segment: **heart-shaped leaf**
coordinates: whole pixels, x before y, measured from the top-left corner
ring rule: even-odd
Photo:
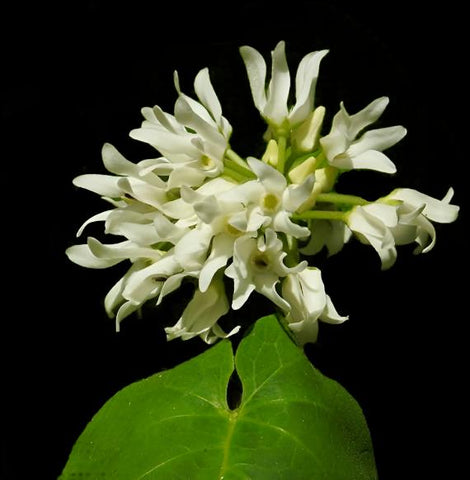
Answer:
[[[109,400],[88,425],[76,443],[60,480],[68,480],[82,478],[126,480],[178,479],[199,480],[275,480],[374,480],[376,476],[372,445],[366,422],[358,404],[342,387],[313,368],[301,349],[294,345],[275,317],[269,316],[258,320],[253,329],[241,342],[235,357],[235,364],[243,389],[240,405],[233,410],[227,406],[227,387],[234,370],[234,358],[230,342],[222,341],[199,356],[174,368],[128,386]]]

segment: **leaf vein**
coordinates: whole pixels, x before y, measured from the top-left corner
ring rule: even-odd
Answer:
[[[221,447],[215,447],[211,449],[206,447],[198,449],[194,449],[180,454],[170,458],[158,464],[142,474],[135,480],[141,480],[156,470],[168,464],[185,456],[189,455],[193,455],[200,452],[204,452],[206,453],[210,450],[219,450]]]
[[[275,425],[249,418],[244,417],[239,419],[239,422],[245,422],[269,428],[275,430],[291,439],[295,442],[304,450],[310,455],[319,468],[321,465],[316,454],[309,448],[297,437],[290,432],[279,426]]]

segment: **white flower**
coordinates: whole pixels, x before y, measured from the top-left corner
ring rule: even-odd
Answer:
[[[346,217],[347,224],[356,236],[362,243],[371,245],[376,251],[380,257],[383,270],[390,268],[395,263],[397,255],[395,244],[395,239],[391,229],[397,226],[398,222],[398,215],[396,206],[379,203],[373,203],[363,206],[357,206],[350,211]]]
[[[137,200],[150,207],[158,208],[168,200],[167,193],[167,185],[161,178],[152,171],[148,169],[148,162],[145,161],[135,164],[129,161],[117,151],[115,147],[106,143],[102,149],[102,157],[103,163],[107,170],[115,175],[91,174],[80,175],[73,180],[74,185],[88,190],[98,194],[111,203],[116,206],[125,206],[125,202],[118,204],[118,200],[128,196],[132,196]]]
[[[238,332],[241,327],[236,327],[226,334],[217,324],[218,319],[226,314],[230,307],[226,295],[222,279],[217,277],[211,283],[205,291],[196,290],[192,299],[188,304],[178,322],[172,327],[165,328],[168,340],[179,338],[186,340],[199,335],[206,343],[211,344],[221,338],[226,338]]]
[[[148,143],[160,152],[164,156],[159,158],[148,161],[155,172],[161,175],[168,176],[168,188],[172,189],[183,185],[196,186],[201,184],[205,178],[218,176],[222,172],[224,155],[227,148],[232,129],[228,121],[223,117],[220,103],[210,81],[208,70],[203,68],[195,78],[194,87],[200,103],[181,92],[176,74],[175,83],[179,96],[175,105],[175,115],[170,115],[157,106],[152,109],[147,107],[141,110],[145,119],[141,127],[130,132],[132,138]]]
[[[252,47],[244,46],[239,49],[245,63],[254,103],[267,123],[275,127],[291,128],[303,122],[314,109],[314,102],[315,90],[321,59],[327,54],[327,50],[312,52],[306,55],[299,64],[295,80],[295,91],[296,101],[293,107],[289,109],[288,102],[291,81],[285,54],[285,44],[282,40],[276,46],[272,54],[272,64],[270,80],[266,91],[266,64],[261,54]]]
[[[314,176],[310,175],[300,184],[293,184],[287,185],[287,181],[285,177],[273,167],[250,156],[247,161],[250,167],[259,179],[256,181],[249,182],[258,189],[257,210],[259,217],[259,224],[257,228],[264,226],[269,226],[278,232],[282,232],[297,238],[302,238],[307,237],[310,233],[309,229],[298,225],[290,220],[291,214],[297,210],[309,197],[312,191],[314,180]]]
[[[394,145],[406,135],[406,129],[401,126],[396,126],[370,130],[357,137],[364,129],[377,120],[381,116],[389,101],[388,97],[382,97],[375,100],[362,110],[353,115],[349,115],[341,101],[339,112],[334,117],[330,133],[320,139],[320,143],[323,148],[329,164],[340,169],[350,170],[355,169],[369,169],[386,173],[396,173],[396,168],[394,164],[382,151]]]
[[[451,187],[443,199],[439,200],[415,190],[406,188],[397,188],[383,200],[385,201],[394,200],[399,201],[398,212],[399,217],[397,226],[392,231],[397,245],[401,245],[411,243],[414,241],[418,244],[414,252],[415,254],[428,252],[434,247],[436,236],[435,228],[431,222],[444,223],[450,223],[456,220],[459,212],[459,207],[450,203],[454,193]]]
[[[181,193],[183,199],[191,205],[200,222],[210,230],[212,235],[210,253],[200,270],[199,281],[199,288],[202,293],[206,291],[217,271],[224,267],[233,254],[235,240],[242,235],[256,236],[258,229],[262,224],[259,220],[259,216],[251,204],[259,195],[259,190],[254,182],[248,182],[243,184],[234,186],[227,190],[214,192],[201,188],[195,191],[188,188],[182,188]]]
[[[257,292],[267,297],[283,310],[288,311],[290,305],[277,293],[276,286],[281,278],[291,273],[300,271],[308,265],[304,260],[295,267],[288,268],[283,262],[287,254],[283,249],[282,243],[272,229],[267,229],[265,233],[256,239],[246,235],[235,240],[234,245],[233,262],[225,271],[225,275],[234,280],[234,290],[232,307],[235,311],[243,306],[253,291]]]
[[[316,342],[318,334],[318,321],[320,320],[327,323],[338,324],[343,322],[349,318],[346,316],[340,316],[337,312],[330,298],[325,292],[320,270],[313,267],[309,267],[300,272],[292,273],[287,275],[282,284],[282,296],[290,304],[290,310],[286,316],[286,320],[290,329],[294,332],[295,338],[299,345]]]
[[[329,256],[336,254],[343,248],[344,244],[348,242],[351,237],[351,231],[342,221],[332,220],[311,220],[309,223],[309,227],[311,234],[308,243],[303,247],[299,249],[302,254],[307,255],[314,255],[320,252],[325,246]]]

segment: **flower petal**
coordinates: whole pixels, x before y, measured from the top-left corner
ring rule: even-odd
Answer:
[[[196,270],[200,269],[205,259],[213,234],[212,229],[208,226],[203,224],[200,228],[197,228],[190,231],[179,240],[175,247],[175,257],[184,270]]]
[[[159,260],[163,255],[155,249],[142,247],[135,243],[127,240],[125,241],[113,244],[104,244],[92,237],[88,237],[88,246],[92,254],[96,257],[105,260],[117,260],[119,261],[127,259],[134,260],[140,258]]]
[[[86,226],[91,223],[99,221],[106,221],[110,215],[114,210],[108,210],[99,213],[89,218],[88,220],[83,223],[77,232],[76,236],[79,237],[83,232]]]
[[[159,292],[162,287],[164,279],[181,271],[181,267],[170,252],[159,260],[144,268],[132,273],[127,280],[126,285],[123,291],[123,297],[136,303],[142,304],[148,298],[149,292]]]
[[[422,214],[432,221],[443,223],[449,223],[455,221],[457,218],[459,210],[459,206],[455,205],[449,203],[452,198],[454,192],[451,187],[442,201],[415,190],[407,188],[397,188],[388,198],[401,200],[415,208],[425,204]]]
[[[74,178],[72,182],[75,186],[89,190],[102,196],[114,198],[120,197],[123,192],[118,183],[120,179],[117,177],[109,175],[97,174],[85,174]]]
[[[97,258],[96,256],[92,254],[88,245],[86,244],[79,245],[75,245],[68,248],[65,253],[70,260],[75,263],[81,266],[89,268],[102,269],[107,268],[116,264],[122,261],[122,259]]]
[[[222,108],[219,100],[210,80],[209,70],[205,68],[198,72],[195,78],[194,84],[195,92],[201,102],[204,106],[211,114],[216,123],[220,126],[220,120],[222,116]]]
[[[138,176],[139,172],[137,166],[133,163],[129,161],[111,144],[105,143],[102,148],[102,156],[103,162],[107,170],[117,175],[121,175]]]
[[[290,306],[288,302],[278,294],[276,287],[280,280],[278,276],[272,272],[269,273],[258,275],[254,278],[255,286],[255,290],[270,300],[281,309],[286,313],[290,310]]]
[[[329,295],[326,295],[326,304],[325,308],[320,316],[320,320],[326,323],[333,324],[340,324],[344,322],[349,319],[349,316],[340,316],[333,304]]]
[[[272,52],[272,64],[271,79],[268,86],[267,101],[263,112],[266,117],[279,126],[281,125],[288,115],[288,108],[287,104],[288,100],[290,85],[290,77],[285,52],[285,41],[280,41]]]
[[[215,325],[219,318],[227,313],[230,307],[226,297],[223,283],[221,280],[212,282],[209,288],[203,293],[197,288],[192,299],[188,304],[178,322],[172,327],[166,328],[167,338],[169,340],[180,337],[184,340],[186,340],[205,333]]]
[[[314,106],[314,100],[316,84],[318,78],[320,63],[323,58],[328,52],[328,50],[323,50],[310,53],[303,58],[299,64],[296,75],[295,83],[296,85],[296,102],[289,114],[289,119],[291,126],[295,125],[304,121],[313,110]]]
[[[369,125],[377,121],[384,111],[387,106],[389,102],[389,98],[384,96],[378,98],[373,101],[363,109],[355,114],[349,116],[349,135],[351,139],[355,138],[359,132]]]
[[[333,166],[338,168],[350,170],[353,169],[367,169],[390,174],[396,173],[397,170],[395,164],[384,154],[375,150],[368,150],[356,156],[349,155],[349,150],[345,153],[337,156],[329,163]]]
[[[285,209],[290,212],[295,212],[309,197],[312,192],[313,187],[315,180],[314,174],[310,174],[301,184],[293,184],[288,186],[284,192],[282,204]]]
[[[176,102],[175,107],[175,115],[178,120],[187,127],[192,129],[203,139],[219,147],[217,151],[217,157],[220,158],[222,157],[226,147],[226,140],[218,130],[210,118],[210,122],[195,113],[188,102],[186,97],[179,97]]]
[[[216,272],[226,265],[227,261],[232,257],[233,251],[234,239],[228,235],[221,234],[214,237],[212,244],[211,253],[201,269],[199,277],[199,288],[201,292],[205,292],[209,287]]]
[[[356,156],[366,151],[373,150],[384,151],[397,143],[406,135],[407,131],[403,126],[393,126],[384,128],[371,130],[366,132],[356,141],[349,147],[348,152],[351,156]]]
[[[253,157],[248,157],[247,161],[249,166],[252,170],[257,176],[264,186],[269,193],[275,193],[281,196],[287,186],[287,182],[285,177],[278,171],[274,168],[267,164]]]
[[[263,112],[267,101],[265,88],[266,76],[266,64],[261,54],[253,48],[248,46],[242,46],[240,49],[240,53],[245,64],[253,100],[256,107],[260,112]]]
[[[295,223],[290,220],[288,212],[284,210],[282,210],[275,214],[273,221],[273,227],[275,231],[285,233],[292,236],[296,238],[304,238],[310,236],[310,231],[308,227],[301,226]]]

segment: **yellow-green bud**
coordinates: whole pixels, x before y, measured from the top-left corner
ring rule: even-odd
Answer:
[[[301,163],[289,171],[288,176],[292,183],[299,184],[305,180],[307,176],[314,172],[318,165],[318,161],[316,157],[310,156],[305,160]]]
[[[266,150],[262,157],[262,161],[269,164],[274,167],[276,167],[278,163],[278,146],[276,140],[272,139],[268,142]]]
[[[297,150],[303,152],[308,152],[316,149],[325,113],[325,107],[319,106],[312,112],[309,115],[300,126],[293,131],[292,136],[292,140]]]

